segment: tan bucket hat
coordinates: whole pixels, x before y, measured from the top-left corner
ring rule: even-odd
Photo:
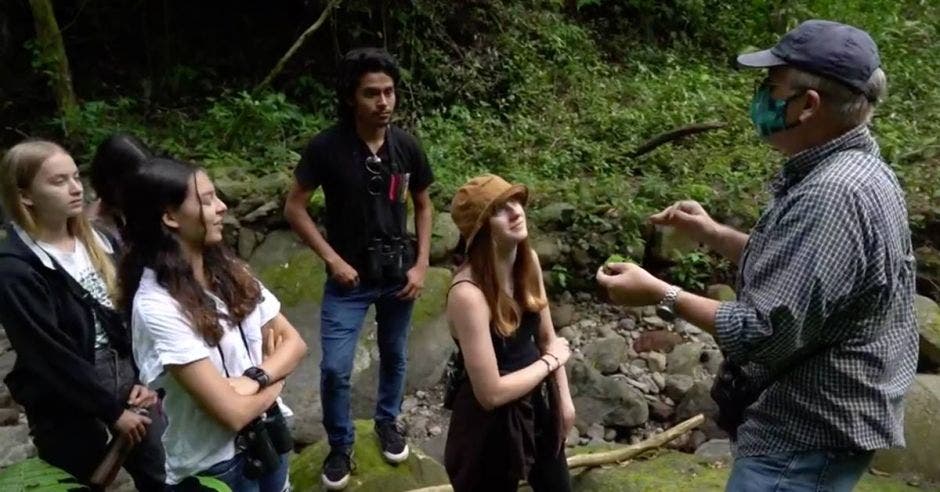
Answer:
[[[457,190],[451,204],[451,216],[465,241],[466,246],[464,252],[468,251],[475,237],[485,222],[491,216],[495,205],[504,203],[513,197],[519,198],[523,205],[527,204],[528,196],[528,188],[520,184],[511,184],[499,176],[488,174],[473,178]]]

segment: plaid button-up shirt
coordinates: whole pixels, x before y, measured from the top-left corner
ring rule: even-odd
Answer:
[[[753,456],[812,449],[842,449],[869,450],[904,445],[902,398],[914,378],[919,347],[914,308],[915,270],[904,195],[892,170],[882,161],[877,144],[863,125],[829,142],[791,157],[771,185],[773,198],[751,232],[740,263],[738,278],[738,302],[721,303],[716,318],[717,341],[727,357],[744,365],[757,380],[766,379],[770,372],[788,368],[746,412],[734,450],[737,456]]]

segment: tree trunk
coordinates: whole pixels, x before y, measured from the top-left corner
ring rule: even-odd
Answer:
[[[39,61],[43,70],[47,72],[50,78],[50,85],[53,91],[61,115],[66,118],[74,114],[78,107],[73,87],[69,65],[60,30],[56,20],[51,0],[29,0],[34,20]]]
[[[312,34],[319,29],[326,19],[339,4],[341,0],[330,0],[317,20],[306,30],[301,35],[278,62],[268,75],[253,89],[257,92],[267,87],[282,70],[287,62]]]

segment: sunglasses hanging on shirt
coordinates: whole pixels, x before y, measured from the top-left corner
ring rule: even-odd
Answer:
[[[370,195],[375,196],[385,195],[390,202],[404,203],[406,199],[406,193],[410,180],[410,173],[406,173],[392,172],[385,164],[381,158],[375,155],[369,155],[365,161],[365,167],[369,174],[367,185],[367,189]],[[388,186],[385,185],[385,177],[388,176]]]

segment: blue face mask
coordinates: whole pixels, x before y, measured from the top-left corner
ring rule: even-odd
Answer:
[[[770,96],[771,87],[767,85],[763,85],[755,92],[750,105],[750,116],[760,136],[765,138],[772,134],[798,126],[799,122],[791,124],[786,124],[786,114],[788,103],[802,94],[797,94],[784,100],[776,100]]]

